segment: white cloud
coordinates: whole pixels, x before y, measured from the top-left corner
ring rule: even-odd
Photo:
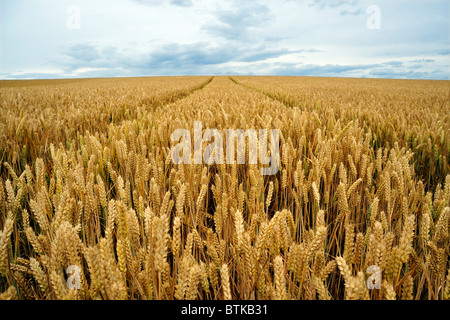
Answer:
[[[450,1],[405,0],[401,1],[377,0],[381,15],[381,29],[369,30],[366,23],[369,16],[366,9],[373,1],[311,0],[307,1],[285,0],[276,1],[270,0],[249,1],[231,0],[61,0],[57,2],[50,0],[1,0],[0,5],[0,22],[1,32],[0,77],[7,78],[48,75],[48,77],[161,75],[178,74],[284,74],[391,77],[450,78],[448,59],[450,55],[449,26],[448,14],[450,7]],[[71,30],[67,28],[67,9],[71,4],[80,8],[80,29]]]

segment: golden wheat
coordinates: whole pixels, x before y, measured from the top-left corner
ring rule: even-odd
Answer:
[[[163,78],[80,80],[49,85],[44,81],[0,85],[0,299],[251,299],[449,299],[450,195],[449,155],[450,151],[450,102],[447,82],[264,77],[175,77]],[[194,121],[202,121],[203,130],[215,128],[226,137],[226,129],[280,129],[280,160],[278,173],[270,176],[260,175],[262,165],[250,163],[250,150],[245,152],[245,164],[195,164],[193,155],[187,155],[193,164],[175,164],[170,157],[176,144],[170,136],[177,129],[185,129],[194,135]],[[379,287],[372,288],[367,285],[370,276],[377,276]],[[214,150],[213,156],[226,158],[226,150]],[[209,146],[203,142],[199,148],[203,155]],[[266,132],[268,148],[274,143]],[[78,286],[69,286],[69,280]]]

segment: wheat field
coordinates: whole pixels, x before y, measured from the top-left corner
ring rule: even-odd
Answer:
[[[0,81],[0,299],[161,300],[344,300],[450,300],[449,234],[450,230],[450,81],[315,78],[303,77],[174,77],[14,81]],[[194,121],[202,121],[203,129],[214,128],[225,134],[226,129],[279,129],[280,170],[274,175],[260,175],[261,164],[175,164],[170,156],[175,144],[171,139],[171,133],[180,128],[193,131]]]

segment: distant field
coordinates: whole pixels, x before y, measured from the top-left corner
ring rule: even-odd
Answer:
[[[436,81],[289,77],[217,77],[194,76],[88,79],[0,81],[0,299],[192,299],[209,300],[238,299],[394,299],[409,300],[450,299],[450,118],[450,81]],[[172,153],[178,142],[171,138],[176,130],[183,129],[195,136],[195,122],[202,122],[202,134],[214,128],[225,138],[227,129],[279,130],[279,167],[274,175],[261,175],[261,153],[256,164],[251,163],[250,140],[246,142],[245,163],[174,163]],[[208,142],[201,143],[201,155],[208,151]],[[184,158],[195,160],[194,152]],[[268,146],[273,147],[274,139],[268,139]]]

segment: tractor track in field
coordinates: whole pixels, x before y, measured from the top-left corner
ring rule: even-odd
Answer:
[[[203,89],[214,80],[214,76],[211,76],[208,80],[193,88],[187,92],[183,93],[180,93],[173,96],[168,96],[159,103],[158,104],[154,104],[151,100],[151,98],[147,98],[141,99],[140,104],[141,105],[148,105],[152,107],[152,108],[156,108],[168,105],[184,99],[199,91]]]
[[[228,78],[237,85],[241,86],[250,90],[263,94],[273,100],[277,101],[290,108],[301,108],[300,106],[296,105],[294,101],[287,99],[286,96],[276,93],[271,93],[263,90],[257,87],[252,86],[241,82],[230,76]]]

